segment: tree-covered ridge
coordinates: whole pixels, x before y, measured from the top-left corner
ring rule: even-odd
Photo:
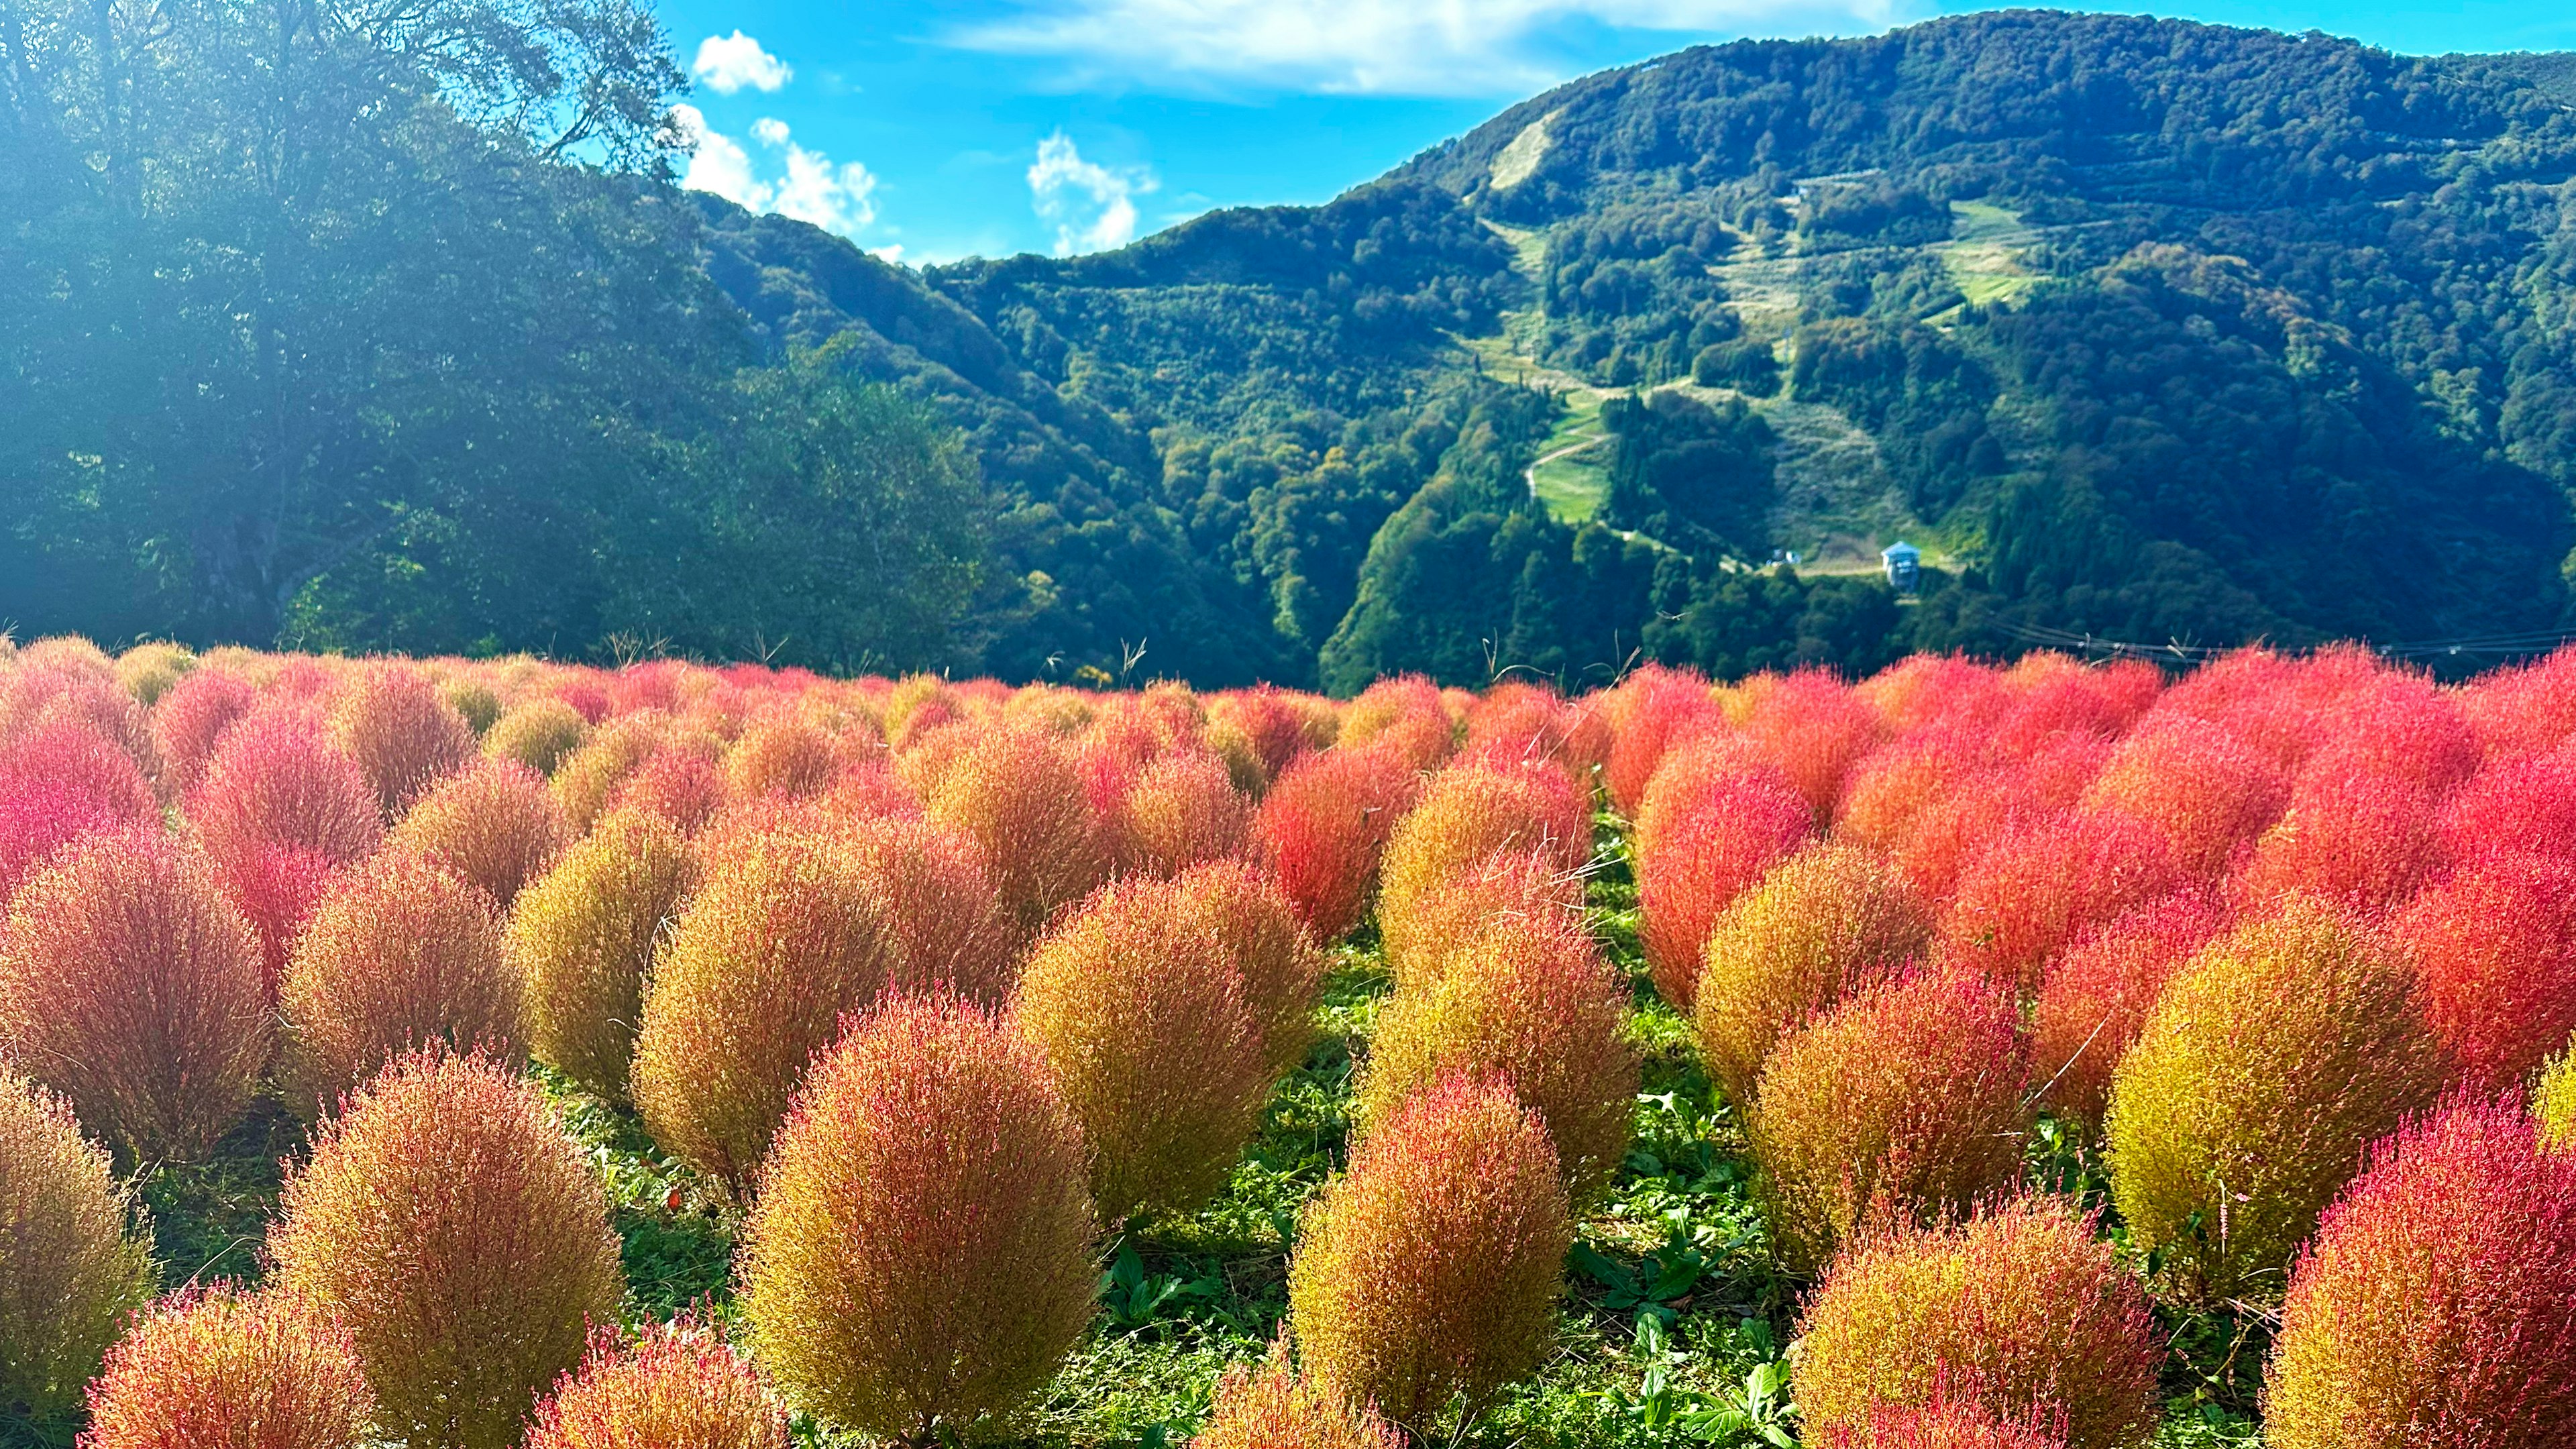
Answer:
[[[163,7],[186,24],[93,26],[62,1],[0,0],[0,144],[30,164],[0,173],[0,411],[0,486],[24,501],[0,532],[0,621],[25,629],[437,651],[754,653],[827,668],[941,666],[1027,679],[1265,679],[1343,689],[1408,668],[1465,684],[1517,667],[1584,681],[1650,657],[1727,674],[1813,662],[1863,669],[1912,647],[2004,652],[2059,634],[2182,643],[2543,636],[2565,623],[2576,514],[2576,125],[2559,56],[2401,58],[2329,38],[2035,10],[1956,17],[1865,39],[1704,47],[1564,85],[1326,205],[1220,211],[1109,254],[900,268],[813,228],[671,188],[663,113],[680,77],[648,12],[625,0],[546,9],[443,0],[404,24],[275,5]],[[1901,605],[1871,567],[1897,535],[1930,550],[1924,597]]]

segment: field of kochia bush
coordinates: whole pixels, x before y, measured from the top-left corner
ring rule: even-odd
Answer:
[[[0,1437],[111,1449],[618,1449],[988,1441],[1340,1449],[1471,1443],[2054,1449],[2261,1442],[2277,1449],[2576,1446],[2576,650],[2446,687],[2356,649],[2228,655],[2176,680],[2144,665],[1914,658],[1864,682],[1807,672],[1724,685],[1651,667],[1575,699],[1520,681],[1473,693],[1391,678],[1346,703],[1277,690],[1108,692],[652,662],[610,671],[532,661],[357,660],[47,639],[0,656]]]

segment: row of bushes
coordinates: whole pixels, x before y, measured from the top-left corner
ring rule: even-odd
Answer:
[[[2354,653],[2235,656],[2174,687],[2143,670],[1913,660],[1857,687],[1809,674],[1722,688],[1654,670],[1579,702],[1515,685],[1473,696],[1390,679],[1345,705],[1276,691],[1115,695],[651,665],[625,671],[97,651],[49,640],[0,663],[0,1041],[19,1070],[11,1190],[59,1244],[0,1307],[4,1392],[37,1409],[75,1397],[145,1276],[87,1128],[137,1158],[202,1154],[272,1085],[318,1126],[270,1236],[268,1287],[182,1296],[141,1317],[91,1391],[94,1437],[194,1402],[217,1422],[255,1400],[323,1426],[372,1422],[415,1443],[513,1443],[540,1391],[572,1372],[535,1421],[550,1443],[601,1443],[622,1414],[718,1442],[773,1443],[782,1397],[842,1424],[920,1444],[1010,1405],[1045,1380],[1090,1320],[1102,1227],[1194,1208],[1223,1186],[1279,1076],[1305,1059],[1327,944],[1374,917],[1393,984],[1358,1079],[1350,1168],[1309,1207],[1289,1270],[1292,1349],[1229,1382],[1207,1433],[1380,1443],[1478,1408],[1547,1353],[1566,1248],[1625,1156],[1638,1071],[1626,983],[1585,923],[1596,783],[1629,822],[1650,971],[1744,1123],[1782,1266],[1813,1279],[1797,1399],[1823,1441],[2136,1444],[2156,1415],[2148,1295],[2284,1301],[2270,1407],[2280,1443],[2354,1444],[2397,1422],[2487,1444],[2547,1443],[2576,1295],[2566,1070],[2526,1109],[2518,1091],[2576,1023],[2568,893],[2573,655],[2448,691]],[[531,1054],[613,1101],[747,1211],[737,1272],[758,1377],[696,1325],[585,1343],[623,1294],[601,1191],[516,1066]],[[2038,1107],[2107,1141],[2116,1213],[2146,1278],[2072,1205],[2010,1193]]]

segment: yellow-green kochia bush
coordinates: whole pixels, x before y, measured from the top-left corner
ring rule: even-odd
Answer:
[[[43,1417],[74,1405],[115,1335],[121,1313],[149,1296],[150,1267],[144,1246],[125,1238],[126,1216],[106,1152],[85,1140],[69,1109],[58,1099],[13,1072],[0,1072],[0,1233],[0,1407]]]
[[[1402,1449],[1404,1436],[1369,1406],[1354,1404],[1293,1368],[1284,1336],[1258,1370],[1240,1364],[1220,1378],[1209,1421],[1191,1443],[1191,1449]]]
[[[1017,1403],[1045,1383],[1091,1319],[1099,1279],[1091,1245],[1096,1228],[1079,1131],[1036,1054],[1021,1038],[953,997],[889,999],[817,1064],[772,1152],[736,1265],[754,1354],[792,1403],[850,1429],[922,1447]]]
[[[2361,923],[2324,906],[2301,899],[2272,917],[2241,925],[2206,948],[2167,984],[2113,1080],[2105,1127],[2114,1198],[2139,1250],[2162,1258],[2175,1290],[2187,1296],[2278,1295],[2294,1252],[2315,1226],[2319,1214],[2360,1166],[2367,1146],[2434,1102],[2448,1079],[2450,1061],[2422,1015],[2415,973],[2390,945]]]
[[[1354,1145],[1349,1170],[1309,1208],[1290,1267],[1290,1319],[1303,1363],[1320,1385],[1354,1403],[1373,1403],[1389,1418],[1419,1434],[1455,1402],[1471,1413],[1542,1363],[1552,1343],[1562,1264],[1572,1242],[1571,1214],[1545,1124],[1499,1083],[1452,1075],[1418,1093]]]
[[[698,875],[695,853],[677,828],[656,816],[639,811],[615,813],[517,897],[505,932],[509,959],[523,982],[533,1055],[608,1101],[625,1101],[635,1035],[655,948],[677,916]]]
[[[423,1051],[400,1058],[319,1130],[310,1162],[290,1178],[268,1243],[274,1282],[335,1318],[350,1335],[377,1400],[381,1429],[418,1449],[503,1449],[516,1444],[539,1394],[581,1359],[590,1323],[612,1321],[625,1288],[604,1192],[536,1087],[502,1064],[482,1057]]]

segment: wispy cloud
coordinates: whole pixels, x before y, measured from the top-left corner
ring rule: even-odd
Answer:
[[[786,123],[767,117],[754,122],[750,135],[770,164],[766,166],[742,142],[711,129],[701,111],[684,104],[674,108],[675,121],[694,144],[682,185],[725,197],[751,210],[773,212],[853,238],[876,219],[875,178],[861,162],[834,163],[829,156],[796,144]]]
[[[1042,141],[1026,174],[1036,215],[1056,229],[1055,253],[1067,255],[1117,248],[1135,239],[1138,217],[1134,196],[1153,192],[1158,184],[1151,172],[1142,168],[1117,170],[1081,158],[1074,141],[1060,130]]]
[[[1571,67],[1551,53],[1550,40],[1576,28],[1628,29],[1685,35],[1761,31],[1881,29],[1926,8],[1921,0],[1023,0],[1023,14],[956,32],[950,41],[968,48],[1060,58],[1094,76],[1140,83],[1239,84],[1319,92],[1443,95],[1519,95],[1563,77]]]
[[[758,40],[737,29],[728,37],[708,36],[700,42],[691,68],[695,78],[720,94],[731,95],[747,88],[766,93],[779,91],[793,76],[792,68],[775,55],[766,51]]]

